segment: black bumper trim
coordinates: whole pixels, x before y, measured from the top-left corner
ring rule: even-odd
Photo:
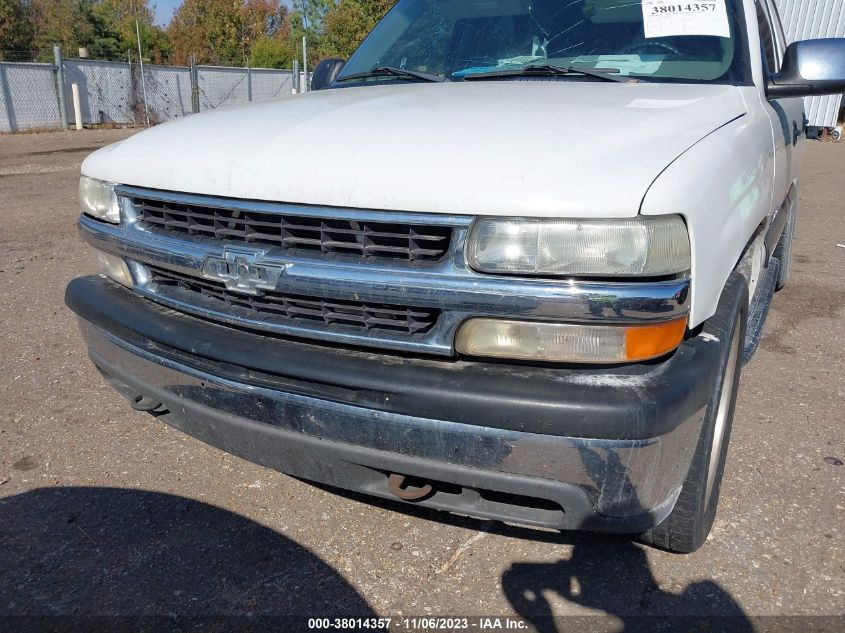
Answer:
[[[671,432],[706,404],[718,360],[717,346],[697,337],[685,342],[670,358],[658,362],[610,368],[581,367],[571,368],[542,367],[449,359],[445,360],[371,352],[254,333],[189,316],[157,304],[103,277],[93,276],[72,280],[66,290],[65,303],[82,319],[137,346],[204,369],[218,376],[289,391],[382,411],[502,429],[557,436],[614,439],[651,439]]]
[[[656,508],[642,508],[639,513],[627,516],[607,516],[597,512],[584,488],[572,483],[471,467],[452,463],[432,460],[333,441],[279,428],[205,407],[190,399],[173,399],[173,393],[163,394],[172,410],[155,416],[178,430],[226,452],[301,479],[389,500],[401,505],[415,505],[480,518],[516,523],[527,526],[569,530],[586,530],[609,533],[640,533],[655,526],[669,513],[676,498],[675,494]],[[389,473],[401,473],[434,484],[433,493],[418,501],[411,502],[398,499],[389,491],[388,478]],[[137,390],[103,367],[93,358],[106,379],[123,395],[128,396]],[[147,393],[156,392],[148,386],[137,385]]]

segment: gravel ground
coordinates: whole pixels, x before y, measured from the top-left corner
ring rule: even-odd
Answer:
[[[87,152],[132,133],[116,130],[0,136],[0,310],[4,331],[0,347],[0,395],[7,404],[0,417],[0,617],[13,614],[216,615],[262,614],[493,615],[526,617],[542,630],[555,630],[539,616],[614,614],[613,627],[641,615],[844,615],[845,440],[841,418],[845,383],[845,219],[842,202],[845,145],[810,143],[806,157],[791,283],[775,299],[760,350],[743,375],[720,511],[709,544],[691,556],[672,555],[620,538],[526,530],[379,502],[315,487],[220,452],[129,408],[91,366],[62,295],[68,279],[93,271],[91,256],[76,234],[78,170]]]

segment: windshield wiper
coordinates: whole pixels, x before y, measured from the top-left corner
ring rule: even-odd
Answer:
[[[339,78],[335,81],[345,81],[378,77],[396,77],[402,79],[413,79],[431,82],[442,82],[447,81],[445,77],[440,76],[427,73],[386,66],[380,66],[366,72],[357,73]]]
[[[637,81],[613,75],[608,72],[585,68],[569,66],[562,66],[550,64],[531,64],[521,68],[483,73],[474,73],[466,75],[462,78],[467,81],[474,81],[513,77],[549,77],[573,75],[583,75],[600,79],[604,81],[619,82],[626,82]]]

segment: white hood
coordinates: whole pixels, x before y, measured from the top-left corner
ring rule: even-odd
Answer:
[[[402,83],[396,85],[327,90],[284,99],[219,110],[163,124],[90,155],[83,165],[83,174],[104,180],[158,189],[240,198],[374,209],[470,214],[537,216],[624,217],[636,215],[649,185],[672,161],[707,134],[747,112],[739,90],[731,86],[538,81],[504,81],[428,84]]]

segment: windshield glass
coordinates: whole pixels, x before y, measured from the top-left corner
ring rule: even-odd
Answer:
[[[744,35],[738,7],[740,0],[716,0],[694,3],[670,0],[400,0],[356,50],[337,79],[345,85],[344,78],[387,67],[437,75],[453,81],[492,72],[517,71],[533,64],[598,70],[642,80],[746,84],[750,82]],[[371,81],[400,81],[414,78],[381,75]],[[565,79],[596,80],[587,76],[573,74]]]

